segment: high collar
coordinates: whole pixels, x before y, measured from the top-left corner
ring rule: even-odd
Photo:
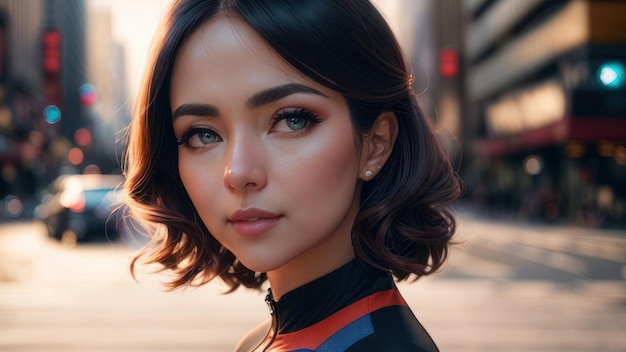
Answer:
[[[364,264],[355,259],[341,267],[317,279],[284,294],[277,302],[273,300],[270,288],[266,300],[277,324],[277,330],[279,334],[297,331],[320,321],[341,309],[375,292],[395,287],[391,276],[388,272],[380,271]]]

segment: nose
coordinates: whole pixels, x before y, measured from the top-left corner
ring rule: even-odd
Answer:
[[[224,184],[227,189],[234,192],[247,192],[260,190],[266,186],[267,182],[267,176],[262,157],[262,149],[259,144],[254,142],[248,138],[239,138],[239,140],[231,145],[228,149],[226,165],[224,172]]]

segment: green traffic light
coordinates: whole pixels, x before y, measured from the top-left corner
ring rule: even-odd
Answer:
[[[619,62],[607,62],[600,66],[597,72],[597,76],[601,83],[605,86],[609,88],[619,88],[623,86],[625,81],[625,70],[624,65]]]

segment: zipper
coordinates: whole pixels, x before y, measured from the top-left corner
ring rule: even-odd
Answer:
[[[268,344],[264,347],[263,352],[268,351],[268,348],[272,345],[275,340],[278,333],[278,318],[276,312],[277,306],[276,308],[276,303],[273,299],[272,293],[271,292],[271,288],[268,288],[266,297],[265,298],[265,302],[267,303],[270,314],[272,318],[272,326],[268,334],[272,334],[271,339]]]
[[[265,302],[267,303],[270,313],[274,320],[276,319],[275,314],[275,303],[272,297],[271,288],[268,288],[267,293],[265,298]]]

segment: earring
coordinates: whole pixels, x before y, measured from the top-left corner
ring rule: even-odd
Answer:
[[[379,165],[376,166],[378,167],[376,168],[381,169],[381,166]]]
[[[372,171],[368,170],[365,171],[365,176],[368,177],[370,177],[372,175]]]

